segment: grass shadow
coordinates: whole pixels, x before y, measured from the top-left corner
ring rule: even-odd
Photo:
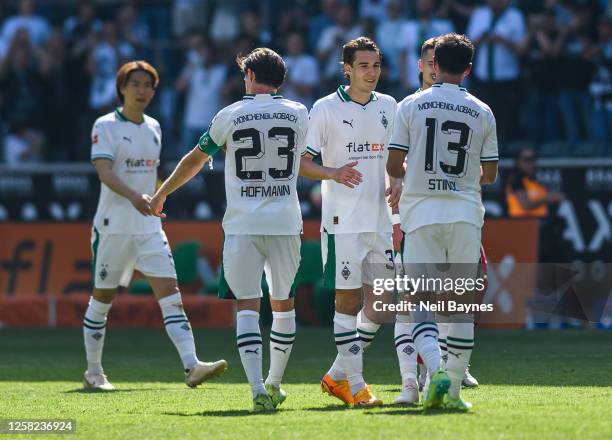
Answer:
[[[269,412],[255,412],[245,409],[240,410],[215,410],[198,412],[194,413],[174,412],[162,412],[163,415],[179,416],[184,417],[208,416],[215,417],[229,417],[252,416],[271,416],[285,412],[290,412],[295,410],[291,409],[281,409],[277,411]]]
[[[131,392],[148,391],[161,391],[166,389],[160,388],[141,388],[121,389],[117,389],[109,391],[100,390],[96,389],[90,389],[79,388],[61,392],[67,394],[110,394]]]

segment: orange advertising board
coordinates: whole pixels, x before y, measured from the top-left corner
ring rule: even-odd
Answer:
[[[0,224],[0,295],[4,294],[12,296],[52,294],[58,297],[75,293],[88,293],[91,289],[91,255],[90,244],[91,228],[89,224],[82,223],[70,224],[48,223],[42,224],[8,223]],[[537,262],[537,247],[538,233],[536,220],[488,220],[483,231],[483,242],[490,262],[500,262],[505,256],[510,255],[518,262]],[[213,267],[217,267],[220,261],[223,242],[223,234],[220,222],[168,222],[163,226],[172,245],[185,240],[198,240],[201,244],[201,249]],[[306,221],[304,227],[304,238],[317,240],[320,238],[318,221]]]

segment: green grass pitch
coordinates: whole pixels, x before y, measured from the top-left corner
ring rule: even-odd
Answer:
[[[423,413],[419,408],[385,407],[365,410],[343,408],[339,402],[321,393],[318,382],[335,355],[331,329],[300,328],[285,380],[288,399],[276,414],[250,414],[251,397],[237,353],[233,330],[195,330],[200,359],[226,358],[231,366],[224,376],[193,390],[185,386],[178,357],[163,330],[131,330],[110,328],[107,334],[104,364],[109,378],[118,390],[113,393],[92,393],[81,390],[82,373],[85,367],[80,329],[62,330],[0,329],[0,419],[44,419],[49,418],[76,419],[77,433],[67,438],[100,439],[197,439],[237,438],[372,439],[418,438],[475,439],[563,439],[612,438],[612,332],[585,330],[539,332],[482,330],[477,332],[472,371],[482,384],[478,390],[464,390],[464,397],[475,405],[468,415],[438,411]],[[390,404],[399,391],[400,380],[390,327],[380,332],[365,356],[365,377],[382,400]],[[30,438],[58,438],[63,436],[38,434]],[[267,372],[268,351],[265,343],[264,372]]]

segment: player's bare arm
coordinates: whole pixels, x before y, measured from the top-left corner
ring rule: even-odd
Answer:
[[[202,152],[197,145],[182,158],[170,176],[165,180],[151,200],[151,212],[154,216],[165,218],[165,214],[162,212],[165,201],[167,197],[194,177],[203,167],[209,157],[206,153]]]
[[[390,177],[390,186],[386,190],[385,194],[388,198],[388,203],[390,207],[394,209],[398,207],[401,195],[403,183],[402,179],[397,178],[393,177]]]
[[[135,191],[123,182],[112,169],[112,161],[108,159],[103,159],[99,158],[94,161],[94,165],[96,169],[100,181],[113,191],[129,200],[132,204],[141,214],[146,216],[151,215],[150,203],[151,197],[146,194],[140,194],[139,192]]]
[[[480,185],[488,185],[492,184],[496,181],[498,169],[498,161],[490,161],[486,162],[481,162],[481,170]]]
[[[389,155],[387,160],[386,169],[390,177],[398,179],[403,179],[405,173],[404,164],[404,160],[406,156],[406,152],[398,150],[390,150]]]
[[[313,162],[313,156],[307,152],[302,158],[300,162],[300,170],[299,175],[314,180],[333,180],[350,188],[353,188],[362,182],[362,174],[354,168],[359,163],[356,161],[350,162],[339,168],[325,167]]]

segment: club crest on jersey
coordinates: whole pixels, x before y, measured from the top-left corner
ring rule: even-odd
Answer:
[[[381,112],[380,110],[381,115],[382,115],[381,119],[381,123],[386,130],[388,126],[388,121],[386,117],[385,112],[383,109]]]
[[[349,262],[342,262],[342,263],[344,266],[341,272],[342,277],[347,281],[351,274],[351,272],[348,267]]]
[[[108,269],[107,271],[108,265],[104,264],[101,265],[101,269],[99,275],[99,276],[101,280],[105,280],[108,275]]]

